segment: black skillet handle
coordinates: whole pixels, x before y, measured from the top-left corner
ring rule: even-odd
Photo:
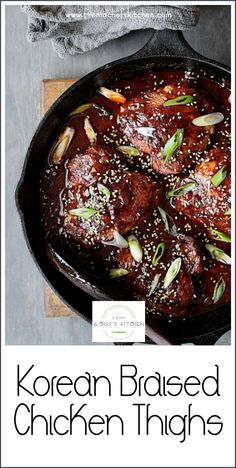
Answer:
[[[193,58],[202,60],[206,60],[206,58],[200,54],[195,51],[187,42],[184,37],[182,32],[174,30],[165,29],[163,30],[154,30],[153,34],[145,46],[135,53],[132,57],[135,58],[139,58],[157,56],[176,56],[189,58]]]

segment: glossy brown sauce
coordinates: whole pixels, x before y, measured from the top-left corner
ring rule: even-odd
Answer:
[[[68,161],[75,156],[89,147],[90,143],[84,131],[84,118],[88,115],[97,135],[97,144],[113,146],[130,144],[120,132],[116,123],[116,116],[121,106],[105,98],[101,93],[97,92],[84,102],[90,102],[95,105],[80,115],[69,118],[66,124],[75,130],[75,134],[69,149],[64,156],[63,163],[55,166],[47,162],[41,183],[42,218],[45,230],[46,240],[60,248],[63,256],[63,249],[78,253],[81,247],[66,235],[63,228],[64,217],[63,212],[65,208],[62,201],[64,189],[67,185]],[[168,84],[175,84],[180,83],[187,86],[191,82],[196,90],[206,90],[215,105],[217,111],[223,113],[225,117],[224,121],[219,125],[216,134],[212,137],[211,147],[214,146],[214,139],[217,138],[217,144],[224,148],[230,148],[229,133],[229,126],[230,106],[228,100],[230,92],[224,83],[217,83],[211,78],[189,72],[176,71],[172,72],[162,71],[150,72],[133,78],[131,82],[126,80],[108,84],[108,88],[116,89],[128,99],[141,91],[150,90],[156,90]],[[191,221],[185,216],[176,210],[168,196],[161,205],[173,218],[179,232],[186,234],[196,239],[201,247],[205,243],[206,234],[201,225]],[[150,155],[140,156],[124,156],[125,163],[131,168],[149,175],[155,180],[162,185],[166,193],[173,188],[173,175],[164,175],[157,173],[152,169]],[[88,268],[95,269],[96,262],[102,262],[99,246],[95,248],[96,252],[85,253],[86,262],[88,261]],[[203,298],[198,305],[193,307],[194,312],[202,311],[203,305],[208,303],[207,290],[207,278],[202,286]],[[203,263],[206,270],[213,264],[217,263],[217,269],[225,268],[221,264],[210,259],[203,255]],[[221,242],[215,240],[214,244],[226,252],[230,252],[230,244]],[[74,103],[76,107],[81,103]],[[182,179],[185,174],[179,175]]]

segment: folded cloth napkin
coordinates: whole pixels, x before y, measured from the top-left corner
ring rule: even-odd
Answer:
[[[164,6],[158,5],[154,6],[142,5],[103,5],[77,6],[73,5],[51,6],[28,5],[21,8],[28,16],[28,24],[27,37],[29,41],[33,42],[46,39],[52,39],[52,44],[54,49],[60,57],[84,53],[98,47],[108,41],[122,36],[134,30],[153,28],[158,30],[163,29],[185,30],[190,29],[196,25],[199,17],[199,7],[195,6]]]

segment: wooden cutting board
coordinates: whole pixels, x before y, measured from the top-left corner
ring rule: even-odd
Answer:
[[[55,80],[50,79],[46,80],[43,80],[42,84],[41,101],[41,114],[43,115],[61,94],[65,91],[77,80],[75,79],[61,79]],[[47,284],[45,284],[44,291],[45,298],[46,312],[47,317],[77,317],[77,315],[64,304],[51,289]]]

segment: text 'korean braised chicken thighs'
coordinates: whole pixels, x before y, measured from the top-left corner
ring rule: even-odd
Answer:
[[[230,92],[223,82],[218,84],[211,78],[189,72],[148,71],[131,81],[123,79],[108,87],[102,87],[71,113],[67,123],[51,150],[42,183],[42,216],[47,236],[50,240],[57,239],[71,249],[76,260],[86,258],[88,268],[98,262],[100,276],[114,288],[114,298],[117,287],[129,293],[130,299],[145,300],[147,313],[173,318],[190,316],[214,310],[230,302],[231,191],[230,136]]]

